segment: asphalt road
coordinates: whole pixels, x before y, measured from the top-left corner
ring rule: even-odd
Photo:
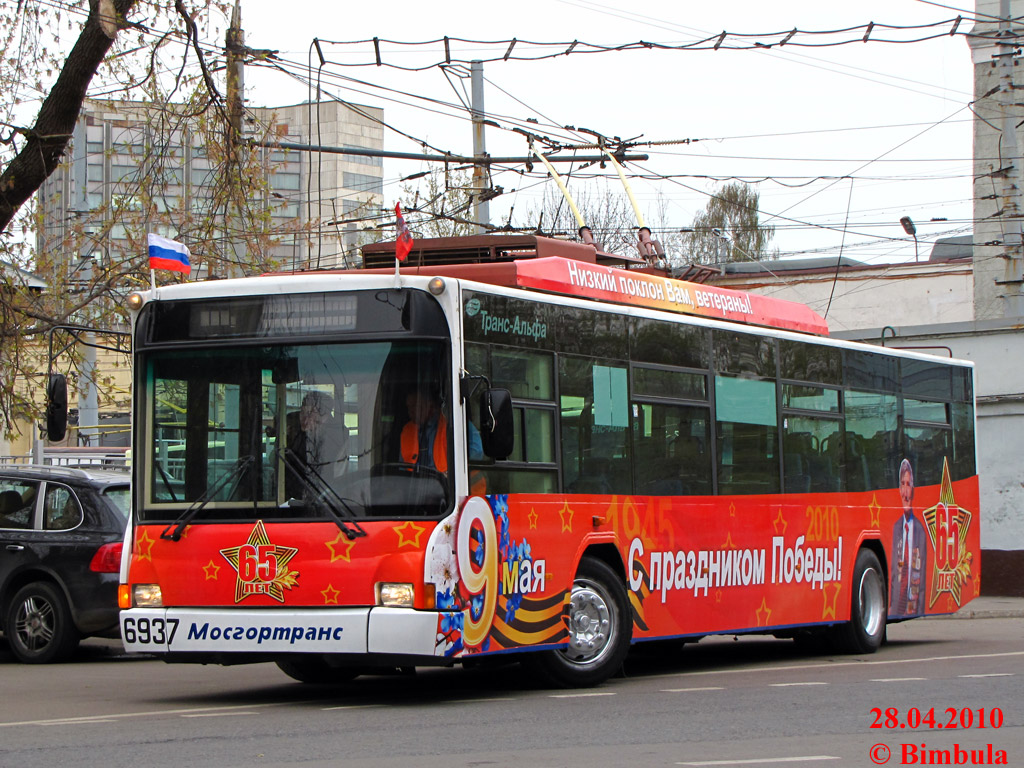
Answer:
[[[995,760],[1003,750],[1009,765],[1024,765],[1024,618],[924,619],[890,627],[888,644],[870,657],[808,653],[789,641],[760,638],[710,638],[672,655],[634,654],[622,675],[597,688],[579,691],[549,690],[535,684],[516,666],[490,670],[425,670],[414,675],[364,677],[338,689],[294,683],[270,664],[233,667],[170,666],[151,659],[125,657],[111,641],[86,641],[73,663],[36,668],[15,664],[0,644],[0,767],[154,766],[418,766],[587,766],[852,766],[930,764],[961,754]]]

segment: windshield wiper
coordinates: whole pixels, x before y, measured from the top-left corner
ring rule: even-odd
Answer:
[[[292,449],[285,448],[281,456],[287,468],[291,470],[305,487],[313,493],[317,501],[323,501],[323,505],[340,529],[350,540],[367,535],[365,530],[360,526],[353,511],[345,499],[339,495],[323,476],[312,467],[301,461]],[[330,503],[331,497],[336,500],[340,509],[344,511],[344,517],[339,513],[334,504]]]
[[[225,475],[209,488],[160,534],[160,539],[179,541],[185,528],[189,523],[215,496],[219,491],[229,483],[240,477],[245,470],[255,461],[255,456],[247,455],[239,458],[230,472]]]

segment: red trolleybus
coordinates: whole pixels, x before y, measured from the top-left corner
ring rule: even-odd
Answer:
[[[277,275],[163,287],[135,297],[134,509],[122,567],[121,626],[125,647],[173,662],[234,663],[272,661],[299,681],[334,681],[385,667],[454,664],[510,652],[558,685],[600,684],[618,669],[632,643],[724,633],[821,634],[842,650],[870,654],[882,643],[888,621],[954,611],[978,594],[980,575],[972,370],[970,363],[830,339],[823,320],[803,306],[608,264],[591,247],[535,238],[487,237],[452,243],[422,240],[400,277],[392,270]],[[458,260],[488,263],[434,264],[458,245]],[[370,267],[387,243],[365,252]]]

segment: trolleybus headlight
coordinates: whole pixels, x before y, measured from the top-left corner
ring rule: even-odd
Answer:
[[[127,296],[126,301],[129,309],[133,311],[137,311],[143,306],[143,298],[141,294],[136,292],[133,292]]]
[[[157,584],[136,584],[133,588],[133,602],[135,607],[163,607],[161,587]]]
[[[414,588],[412,584],[406,583],[378,583],[377,588],[378,604],[387,607],[395,607],[412,608],[414,604]]]
[[[444,292],[446,288],[446,282],[440,277],[433,277],[428,283],[428,289],[431,294],[438,296]]]

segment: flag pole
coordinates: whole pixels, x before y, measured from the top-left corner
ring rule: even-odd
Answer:
[[[400,271],[400,262],[405,260],[407,257],[412,245],[412,238],[401,212],[400,202],[396,202],[395,208],[396,218],[395,265],[395,289],[399,291],[402,287]]]

